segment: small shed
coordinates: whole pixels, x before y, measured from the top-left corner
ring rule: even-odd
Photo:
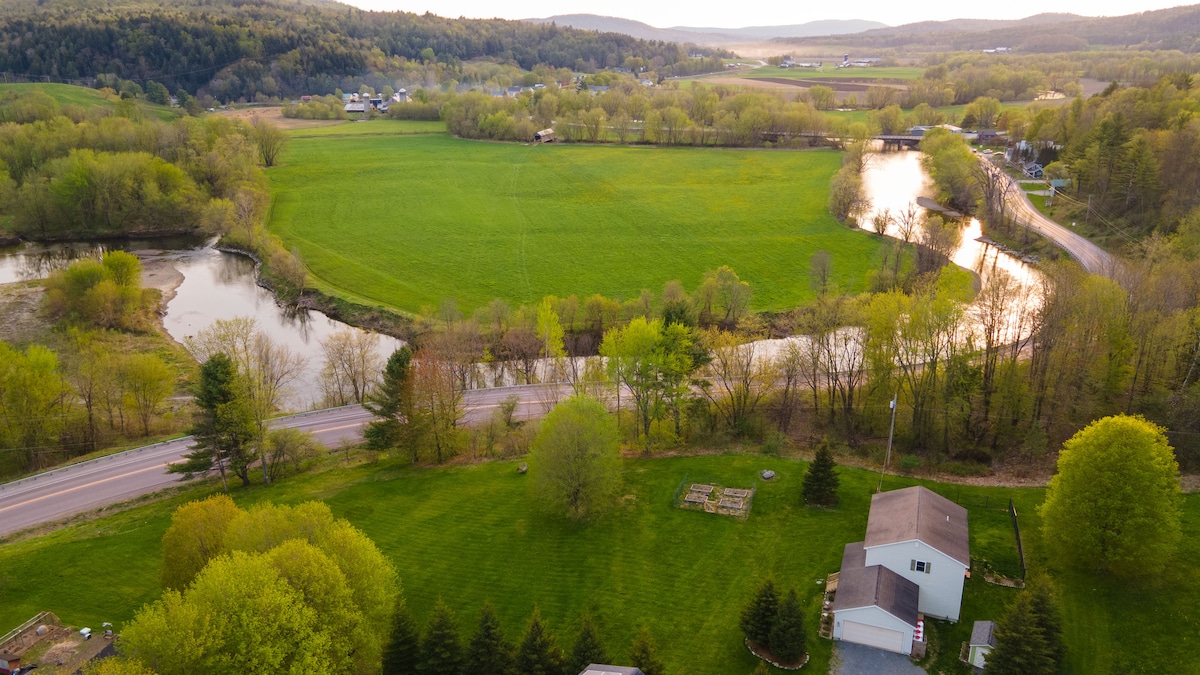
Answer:
[[[620,666],[597,664],[589,664],[579,675],[644,675],[643,671],[635,667]]]
[[[6,651],[0,651],[0,674],[9,675],[18,670],[21,666],[21,657],[14,653]]]
[[[548,128],[534,133],[534,143],[545,143],[554,142],[556,139],[554,129]]]
[[[344,112],[349,113],[365,113],[367,104],[362,102],[351,102],[344,105]]]
[[[985,668],[986,658],[995,646],[994,628],[995,624],[991,621],[976,621],[974,623],[969,643],[968,664],[979,669]]]

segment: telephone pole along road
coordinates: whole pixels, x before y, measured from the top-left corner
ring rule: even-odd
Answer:
[[[1019,222],[1050,240],[1064,250],[1090,273],[1112,278],[1117,271],[1114,257],[1094,243],[1073,231],[1055,222],[1042,214],[1032,203],[1017,181],[992,164],[986,159],[981,159],[986,171],[995,173],[1008,181],[1004,194],[1011,211]]]
[[[181,460],[188,451],[193,438],[187,437],[91,460],[0,485],[0,537],[39,525],[126,501],[180,484],[181,475],[167,473],[167,466]],[[525,419],[541,416],[558,400],[571,395],[571,387],[564,385],[523,385],[508,387],[468,390],[464,394],[464,422],[469,424],[487,419],[509,396],[516,396],[520,400],[515,417]],[[272,428],[294,428],[314,434],[322,443],[334,448],[343,440],[358,442],[362,437],[362,429],[374,417],[360,405],[353,405],[279,418],[273,421]]]

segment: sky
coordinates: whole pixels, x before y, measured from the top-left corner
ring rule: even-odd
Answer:
[[[1008,0],[967,4],[897,2],[893,0],[859,0],[849,3],[768,0],[748,3],[710,0],[689,3],[651,0],[341,0],[365,9],[393,11],[428,12],[448,17],[525,19],[564,14],[586,13],[634,19],[659,27],[696,26],[734,28],[755,25],[788,25],[823,19],[867,19],[895,25],[917,21],[959,18],[1015,19],[1045,12],[1073,13],[1088,16],[1114,16],[1190,4],[1179,0],[1061,0],[1051,3],[1040,0]]]

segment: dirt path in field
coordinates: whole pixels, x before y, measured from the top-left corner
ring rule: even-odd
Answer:
[[[218,111],[214,114],[235,119],[251,120],[256,118],[271,122],[281,129],[288,130],[332,126],[344,123],[344,120],[304,120],[284,117],[282,113],[282,107],[264,107],[250,108],[222,111]]]

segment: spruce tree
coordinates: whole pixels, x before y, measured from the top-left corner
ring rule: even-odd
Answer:
[[[516,657],[516,670],[522,675],[561,675],[564,671],[563,654],[556,645],[554,636],[549,632],[540,615],[540,610],[535,606],[534,611],[518,649]]]
[[[772,655],[781,663],[793,664],[799,661],[805,654],[806,640],[802,608],[796,591],[793,587],[780,604],[770,634],[769,644]]]
[[[463,661],[461,638],[457,621],[451,609],[439,598],[421,644],[421,669],[426,672],[441,675],[457,675],[462,671]]]
[[[835,470],[836,465],[827,439],[821,442],[803,480],[802,489],[803,498],[806,504],[828,506],[836,504],[838,500],[837,493],[839,485],[839,478]]]
[[[412,675],[418,672],[420,657],[419,633],[415,622],[403,599],[398,599],[392,623],[389,640],[383,655],[382,675]]]
[[[1025,593],[1029,593],[1036,621],[1042,631],[1046,645],[1047,653],[1053,662],[1056,670],[1061,670],[1066,650],[1062,635],[1062,622],[1060,612],[1046,579],[1038,579],[1027,586]]]
[[[665,675],[666,671],[664,666],[657,654],[657,648],[649,629],[647,626],[643,626],[636,637],[631,647],[630,658],[633,665],[641,670],[646,675]]]
[[[1015,598],[1004,614],[996,623],[994,631],[995,647],[986,658],[985,675],[1051,675],[1057,672],[1057,667],[1040,624],[1031,593],[1021,592]]]
[[[478,626],[468,645],[465,657],[465,673],[491,673],[502,675],[509,673],[513,665],[513,647],[505,640],[494,608],[490,602],[485,602],[481,609]]]
[[[751,643],[764,647],[769,647],[771,631],[775,617],[778,611],[779,599],[773,580],[769,578],[762,583],[751,601],[741,613],[740,626],[746,637]]]
[[[572,649],[568,662],[567,675],[574,675],[581,672],[590,664],[605,664],[609,662],[609,657],[590,615],[585,614],[582,619],[580,631]]]

